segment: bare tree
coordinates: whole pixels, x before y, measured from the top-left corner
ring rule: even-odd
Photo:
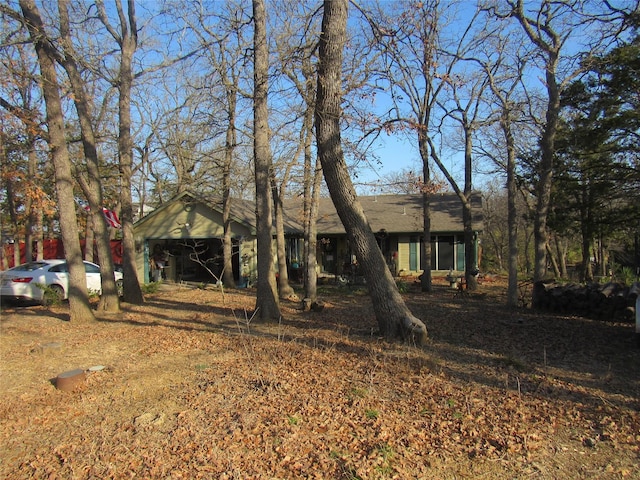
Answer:
[[[10,35],[13,40],[6,43],[1,50],[0,74],[5,80],[2,86],[3,92],[0,97],[0,106],[9,114],[3,121],[2,134],[8,138],[3,142],[5,149],[5,160],[3,164],[3,182],[7,191],[5,212],[9,214],[10,222],[14,230],[14,240],[18,245],[20,238],[24,238],[26,259],[43,259],[44,217],[53,213],[56,205],[49,195],[53,189],[52,182],[48,182],[47,164],[41,154],[43,140],[47,139],[47,134],[42,125],[42,98],[36,77],[37,64],[29,51],[30,46],[22,38]],[[10,151],[26,152],[16,158],[26,158],[26,169],[22,167],[22,162],[9,160],[6,154]],[[20,249],[14,249],[17,256],[16,263],[20,261]],[[14,136],[12,132],[16,132],[22,125],[22,132]],[[32,251],[32,243],[36,243],[36,252]],[[12,118],[17,119],[19,123],[12,122]],[[22,216],[18,209],[25,211]]]
[[[98,307],[99,311],[120,312],[120,304],[114,276],[114,266],[110,243],[108,227],[103,212],[103,203],[102,184],[99,163],[98,146],[93,124],[92,107],[92,98],[88,93],[76,59],[80,57],[73,44],[70,25],[68,0],[58,0],[58,10],[60,22],[60,31],[63,54],[58,56],[57,60],[64,68],[70,81],[75,106],[79,121],[86,169],[86,175],[77,167],[75,176],[88,200],[91,211],[92,224],[99,261],[102,286],[102,293]],[[84,248],[88,251],[93,251],[93,241],[87,241],[92,237],[88,237]]]
[[[173,6],[176,15],[187,25],[195,40],[199,53],[194,59],[197,65],[202,65],[203,74],[190,81],[187,77],[185,84],[195,112],[190,118],[201,117],[203,121],[197,129],[210,140],[217,139],[214,150],[208,152],[215,162],[204,169],[215,172],[216,182],[210,185],[202,184],[198,190],[213,189],[222,197],[224,268],[224,284],[232,287],[235,283],[232,266],[233,242],[231,228],[232,195],[239,153],[239,143],[243,140],[241,128],[243,101],[251,97],[249,92],[248,55],[251,45],[246,33],[251,22],[251,16],[247,9],[248,3],[230,1],[206,5],[198,2],[186,5],[182,2],[176,2]],[[197,162],[206,165],[201,157]]]
[[[134,251],[135,245],[133,231],[133,206],[131,190],[131,182],[133,170],[133,143],[131,129],[131,93],[133,82],[133,72],[132,67],[133,57],[137,48],[138,30],[135,9],[135,0],[127,0],[127,6],[126,13],[119,1],[115,4],[118,21],[118,28],[112,25],[106,10],[103,0],[96,0],[99,18],[109,33],[118,45],[120,54],[119,71],[114,83],[118,91],[118,118],[119,122],[118,149],[121,188],[120,193],[123,254],[123,268],[124,300],[129,303],[140,304],[144,302],[141,288],[137,276]]]
[[[555,149],[555,139],[558,126],[560,107],[560,89],[557,72],[560,59],[560,52],[569,32],[559,32],[553,24],[556,19],[557,11],[548,0],[543,1],[538,15],[531,17],[525,12],[523,0],[509,2],[511,14],[520,23],[526,34],[539,49],[544,61],[545,82],[548,98],[546,110],[546,119],[540,140],[541,156],[537,171],[539,177],[536,186],[536,214],[534,220],[535,253],[534,280],[542,280],[546,274],[547,244],[547,217],[549,211]]]
[[[313,125],[316,85],[315,57],[318,42],[317,33],[319,22],[311,6],[304,3],[289,3],[285,2],[275,15],[278,27],[273,36],[278,57],[278,72],[282,74],[282,84],[293,86],[282,92],[288,107],[285,112],[279,112],[285,125],[293,124],[297,131],[297,136],[291,128],[286,128],[291,142],[295,141],[294,152],[283,169],[284,174],[279,176],[279,195],[282,201],[292,185],[302,191],[302,211],[296,213],[296,218],[300,219],[304,229],[302,258],[297,259],[303,268],[304,286],[304,296],[313,303],[317,300],[317,261],[316,256],[317,236],[316,232],[317,208],[322,179],[322,174],[319,160],[313,150]],[[299,174],[300,161],[302,157],[302,175]]]
[[[380,330],[385,337],[410,339],[422,344],[428,338],[425,324],[413,315],[405,304],[397,288],[359,202],[347,169],[342,148],[340,127],[342,92],[342,70],[343,50],[346,40],[346,28],[348,12],[348,0],[325,0],[319,51],[319,62],[315,121],[318,152],[327,185],[338,214],[345,228],[348,238],[355,250],[368,285],[369,291]]]
[[[507,264],[508,274],[507,305],[513,307],[518,306],[518,231],[517,202],[518,188],[516,174],[516,164],[517,146],[514,132],[518,123],[524,114],[522,102],[518,102],[517,95],[522,93],[522,82],[524,71],[528,61],[526,53],[519,47],[518,43],[508,36],[497,33],[492,37],[488,37],[484,43],[487,48],[481,49],[487,54],[485,59],[476,58],[475,61],[479,63],[485,72],[493,97],[492,102],[495,106],[500,131],[503,137],[500,143],[503,150],[502,161],[493,156],[494,162],[506,173],[508,258]]]
[[[443,61],[440,35],[444,22],[442,15],[443,7],[440,0],[430,0],[425,2],[399,2],[392,5],[400,10],[395,12],[387,8],[387,4],[380,8],[372,22],[378,46],[383,52],[383,67],[380,73],[388,83],[392,106],[383,119],[383,127],[398,132],[408,132],[416,135],[418,148],[422,163],[420,190],[423,196],[423,234],[422,251],[423,273],[421,281],[423,291],[430,291],[432,287],[431,270],[431,223],[430,198],[440,187],[434,183],[430,165],[431,161],[438,159],[438,149],[434,140],[438,135],[438,123],[436,117],[440,99],[447,89],[452,73],[453,62]]]
[[[69,293],[70,321],[80,323],[96,320],[89,305],[85,270],[80,246],[73,191],[74,184],[69,153],[66,142],[65,125],[55,63],[55,48],[49,43],[39,11],[33,0],[20,0],[20,5],[26,26],[36,50],[42,78],[42,88],[47,110],[47,124],[52,158],[55,168],[56,188],[59,205],[60,225],[65,251],[65,257],[69,266]]]
[[[300,153],[294,153],[290,159],[284,162],[284,168],[279,181],[275,177],[275,168],[272,168],[271,183],[271,190],[274,209],[274,223],[276,231],[276,247],[278,267],[278,289],[280,298],[287,299],[294,301],[298,300],[297,296],[289,281],[288,265],[286,251],[286,242],[284,224],[284,202],[287,191],[287,185],[291,178],[291,171]]]
[[[272,201],[270,184],[271,174],[271,151],[269,141],[268,98],[269,52],[267,41],[266,28],[266,12],[263,0],[253,0],[254,34],[254,152],[256,196],[257,250],[257,263],[258,275],[256,293],[256,316],[262,320],[276,320],[280,318],[280,310],[273,264],[272,241]]]
[[[450,101],[443,105],[448,117],[452,119],[459,124],[462,131],[462,138],[464,156],[463,169],[463,185],[461,189],[451,170],[447,168],[439,155],[432,155],[433,159],[461,201],[463,221],[465,253],[465,274],[467,289],[476,291],[478,267],[475,255],[472,204],[474,159],[473,154],[473,141],[479,127],[488,121],[489,114],[484,107],[488,80],[480,71],[468,68],[470,62],[458,62],[466,53],[484,40],[484,35],[477,37],[467,33],[472,31],[477,18],[477,13],[469,21],[456,46],[455,51],[449,52],[453,71],[456,63],[465,63],[467,68],[462,68],[460,73],[453,75],[448,82],[451,93]],[[432,139],[428,138],[433,152],[437,151]]]

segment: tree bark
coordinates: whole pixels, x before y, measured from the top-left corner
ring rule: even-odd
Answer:
[[[75,60],[77,56],[71,40],[67,5],[69,0],[58,0],[61,32],[64,55],[60,60],[70,80],[74,96],[74,103],[78,116],[87,172],[87,179],[76,169],[78,181],[89,203],[91,210],[91,222],[87,221],[87,226],[91,225],[93,235],[87,235],[85,239],[85,257],[90,256],[93,262],[93,253],[94,237],[96,244],[101,277],[102,289],[98,310],[117,314],[120,310],[120,304],[114,276],[114,264],[110,244],[108,227],[102,210],[103,206],[102,185],[99,167],[99,159],[91,112],[91,103],[86,93],[86,89]]]
[[[429,153],[429,146],[426,133],[422,130],[418,132],[418,145],[423,167],[423,181],[424,185],[422,193],[423,215],[423,231],[422,254],[423,272],[421,280],[421,292],[432,292],[432,286],[431,246],[431,211],[430,202],[431,190],[429,187],[430,182]]]
[[[232,288],[236,286],[233,274],[233,246],[231,224],[231,169],[236,141],[235,121],[236,97],[234,92],[227,92],[229,115],[229,123],[227,124],[225,146],[222,188],[222,203],[223,226],[224,230],[223,237],[223,260],[224,264],[223,273],[223,285]]]
[[[137,48],[137,26],[135,10],[135,0],[127,0],[127,11],[125,15],[120,2],[116,2],[118,19],[120,24],[120,33],[111,26],[102,0],[97,0],[98,12],[101,21],[118,44],[120,49],[120,67],[116,86],[119,92],[118,105],[119,127],[118,144],[119,164],[121,188],[120,194],[123,256],[122,260],[124,291],[123,301],[134,304],[142,304],[144,299],[138,278],[135,257],[135,245],[133,229],[133,205],[131,191],[131,185],[133,157],[133,142],[131,132],[131,91],[133,83],[132,63],[134,54]]]
[[[525,15],[524,0],[517,0],[513,13],[532,42],[540,49],[545,61],[545,74],[547,97],[546,117],[540,141],[541,158],[537,167],[538,179],[535,189],[536,197],[536,202],[534,224],[534,246],[535,250],[534,273],[534,280],[539,281],[545,277],[547,270],[547,246],[548,242],[547,221],[550,204],[555,148],[555,140],[558,126],[560,107],[560,88],[556,77],[560,50],[562,43],[559,36],[549,23],[550,17],[544,16],[545,20],[542,24],[539,20],[530,19]],[[544,1],[541,8],[546,9],[550,8],[548,0]]]
[[[501,126],[505,139],[507,154],[507,181],[506,185],[507,193],[507,212],[508,246],[508,272],[507,305],[510,307],[517,307],[519,299],[517,272],[518,274],[518,244],[517,211],[516,200],[517,194],[516,171],[516,154],[515,143],[511,126],[512,124],[508,107],[505,101],[501,117]]]
[[[55,50],[46,40],[43,24],[38,10],[33,0],[20,0],[20,4],[31,39],[34,44],[40,67],[43,95],[45,99],[47,122],[52,159],[54,164],[56,185],[62,240],[65,247],[65,255],[69,268],[69,301],[70,321],[76,323],[94,321],[95,317],[89,305],[86,284],[86,275],[80,245],[73,190],[74,181],[66,141],[62,104],[59,93],[58,80],[54,62]]]
[[[464,188],[463,195],[458,194],[462,203],[465,253],[465,276],[467,289],[471,291],[477,290],[478,286],[477,280],[478,268],[475,248],[473,226],[473,219],[471,198],[472,192],[472,163],[473,159],[472,154],[473,122],[468,120],[466,112],[463,111],[462,120],[465,142],[465,163]]]
[[[271,155],[269,140],[268,109],[268,47],[266,33],[266,14],[264,0],[253,0],[254,30],[254,152],[256,195],[257,251],[257,262],[258,276],[256,290],[256,317],[266,321],[277,320],[281,317],[273,262],[272,243],[272,207],[270,183]]]
[[[340,125],[342,92],[341,88],[343,47],[346,41],[346,30],[348,6],[348,0],[325,0],[320,41],[317,96],[315,121],[318,152],[327,185],[338,214],[347,232],[347,236],[355,251],[366,280],[381,334],[389,339],[399,337],[422,344],[426,341],[427,335],[426,327],[422,321],[412,315],[402,298],[399,292],[356,195],[347,167],[341,145]]]
[[[276,248],[278,267],[278,290],[280,298],[295,300],[295,292],[289,281],[289,276],[286,252],[286,242],[284,228],[283,204],[282,200],[283,192],[279,192],[275,178],[271,175],[271,188],[274,211],[274,217],[276,233]]]
[[[316,157],[315,166],[312,176],[308,217],[305,227],[305,251],[307,252],[305,256],[305,297],[310,299],[312,303],[317,301],[317,273],[316,269],[317,263],[317,220],[319,212],[319,202],[322,174],[320,159]],[[304,154],[311,159],[310,145],[306,148],[310,151]],[[312,139],[310,134],[309,139]]]

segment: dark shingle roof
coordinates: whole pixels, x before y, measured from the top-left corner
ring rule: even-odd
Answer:
[[[418,194],[408,195],[383,195],[358,197],[371,227],[374,232],[384,229],[389,233],[402,233],[419,232],[423,230],[423,218],[422,195]],[[433,233],[458,232],[463,230],[462,217],[462,203],[455,193],[434,194],[430,199],[431,215],[431,227]],[[317,228],[318,234],[340,234],[345,232],[331,199],[323,197],[320,201]],[[473,193],[472,198],[473,220],[473,229],[477,231],[482,230],[482,210],[481,197],[479,193]]]

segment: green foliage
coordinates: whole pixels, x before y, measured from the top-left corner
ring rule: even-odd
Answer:
[[[637,132],[640,127],[640,104],[637,93],[640,88],[640,37],[636,37],[629,42],[620,44],[605,55],[590,60],[588,73],[565,90],[562,97],[563,114],[556,141],[556,154],[552,200],[553,208],[549,216],[549,227],[563,235],[580,237],[584,246],[599,238],[609,242],[615,239],[628,245],[633,236],[629,234],[629,225],[636,229],[640,218],[640,175],[637,165],[638,146]],[[586,258],[590,252],[583,252],[582,257]]]
[[[391,461],[395,455],[395,452],[391,446],[386,443],[378,445],[376,449],[378,454],[382,459],[382,464],[375,467],[376,471],[380,474],[386,476],[390,475],[394,472],[391,465]]]
[[[144,294],[153,294],[158,292],[160,284],[159,282],[150,282],[150,283],[143,284],[141,289]]]
[[[527,366],[524,362],[517,358],[512,356],[503,356],[498,359],[507,367],[511,367],[520,372],[527,371]]]
[[[351,389],[349,397],[352,398],[364,398],[368,394],[368,390],[365,388],[359,388],[355,387]]]
[[[43,291],[43,303],[50,306],[62,304],[63,301],[60,295],[59,290],[55,288],[45,284],[36,283],[36,286]]]
[[[365,415],[367,419],[374,420],[378,418],[379,416],[379,411],[378,411],[375,409],[368,409],[365,411]]]
[[[407,282],[402,280],[398,280],[396,283],[398,290],[401,293],[407,293],[409,289],[409,286]]]
[[[613,270],[616,281],[623,283],[628,286],[631,286],[637,279],[636,275],[633,268],[625,266],[623,267],[616,265]]]

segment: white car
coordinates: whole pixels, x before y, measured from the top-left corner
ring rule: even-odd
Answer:
[[[47,288],[61,300],[68,299],[69,282],[67,261],[61,259],[28,262],[0,273],[0,296],[2,300],[38,302],[42,303],[45,299],[44,289]],[[99,266],[93,263],[84,261],[88,292],[101,294],[102,290]],[[114,272],[118,294],[122,294],[123,285],[122,280],[122,272]]]

